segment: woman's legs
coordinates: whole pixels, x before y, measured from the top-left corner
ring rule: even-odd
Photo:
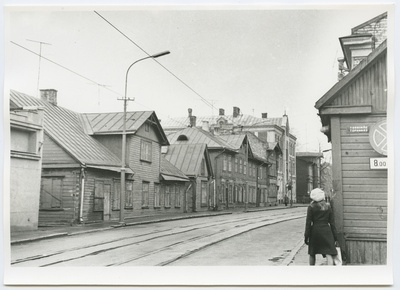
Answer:
[[[333,259],[332,255],[327,254],[326,257],[327,261],[327,265],[334,265]]]
[[[316,255],[309,255],[309,265],[314,266],[316,261],[315,256]]]

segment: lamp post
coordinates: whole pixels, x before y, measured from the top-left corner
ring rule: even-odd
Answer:
[[[119,100],[123,100],[124,111],[123,112],[123,122],[122,141],[121,174],[121,178],[120,201],[120,211],[119,222],[123,224],[125,219],[124,215],[125,199],[125,185],[126,163],[126,119],[127,101],[132,99],[127,98],[127,88],[128,74],[132,66],[137,63],[143,60],[151,58],[157,58],[166,55],[170,53],[169,51],[165,51],[160,53],[148,56],[135,61],[128,68],[126,72],[125,85],[125,90],[124,97]]]

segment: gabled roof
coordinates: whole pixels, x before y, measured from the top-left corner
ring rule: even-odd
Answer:
[[[201,171],[202,160],[204,159],[208,168],[209,175],[212,175],[212,169],[211,164],[208,153],[206,144],[173,144],[168,147],[167,151],[164,155],[165,159],[175,166],[188,176],[197,176]]]
[[[222,139],[225,142],[229,144],[233,149],[238,150],[242,147],[243,144],[246,140],[246,133],[241,133],[237,134],[229,134],[219,135],[215,137]]]
[[[260,139],[252,133],[248,131],[247,136],[250,146],[254,156],[255,157],[258,159],[265,161],[267,160],[267,142],[265,142]]]
[[[387,41],[385,40],[378,48],[374,50],[352,70],[342,79],[338,82],[324,95],[315,103],[315,109],[319,109],[323,106],[330,103],[338,94],[341,90],[345,89],[347,85],[357,78],[358,75],[366,70],[372,62],[377,59],[384,53],[386,52],[387,48]]]
[[[278,150],[281,154],[282,152],[282,150],[279,144],[279,142],[267,142],[267,146],[268,146],[267,150]]]
[[[161,158],[160,173],[163,179],[169,181],[189,181],[189,178],[180,170],[172,164],[162,156]]]
[[[222,149],[224,148],[232,151],[236,150],[232,146],[223,140],[213,135],[209,132],[207,132],[201,129],[189,127],[174,133],[168,135],[168,139],[171,144],[206,144],[209,149]],[[179,140],[181,136],[185,136],[188,140]]]
[[[121,134],[123,129],[123,112],[118,112],[114,113],[88,113],[80,114],[81,119],[86,133],[90,135],[111,134]],[[167,138],[162,128],[154,111],[137,111],[133,112],[126,112],[126,134],[135,134],[140,127],[146,122],[150,122],[155,125],[160,136],[162,145],[168,145]]]
[[[75,159],[82,164],[103,166],[120,167],[121,163],[120,159],[104,146],[93,138],[86,134],[79,119],[79,114],[70,110],[52,104],[34,97],[11,90],[10,95],[10,99],[15,105],[20,107],[29,106],[40,106],[44,107],[44,122],[43,126],[45,131],[52,139]]]

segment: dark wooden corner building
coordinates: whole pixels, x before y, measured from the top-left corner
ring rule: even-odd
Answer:
[[[386,40],[387,14],[385,13],[352,29],[352,35],[340,38],[345,59],[339,61],[339,82],[317,101],[315,106],[318,110],[323,127],[321,130],[332,144],[333,182],[333,189],[332,202],[339,239],[341,246],[346,248],[347,264],[386,264],[387,254],[387,198],[388,194],[387,175],[387,144],[386,127],[387,105],[387,47]]]

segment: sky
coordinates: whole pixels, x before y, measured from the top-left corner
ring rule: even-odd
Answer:
[[[102,7],[23,8],[6,9],[5,28],[5,88],[35,96],[39,96],[38,89],[56,89],[58,93],[58,105],[79,112],[117,112],[123,110],[123,103],[120,99],[124,94],[126,71],[133,62],[146,56],[167,50],[171,53],[156,60],[148,59],[137,63],[130,69],[127,85],[127,97],[136,99],[128,104],[128,110],[154,110],[161,121],[168,118],[187,116],[187,108],[192,108],[194,115],[217,115],[219,107],[225,109],[226,114],[232,114],[233,106],[240,107],[241,113],[261,117],[261,113],[268,113],[268,117],[280,117],[286,112],[292,132],[297,138],[297,151],[316,151],[330,149],[326,136],[319,131],[321,124],[314,105],[337,81],[337,60],[342,54],[338,38],[349,35],[352,28],[386,11],[385,5],[349,7],[300,9],[246,5],[240,8],[190,7],[173,9],[159,6],[142,8],[122,9],[118,6]]]

